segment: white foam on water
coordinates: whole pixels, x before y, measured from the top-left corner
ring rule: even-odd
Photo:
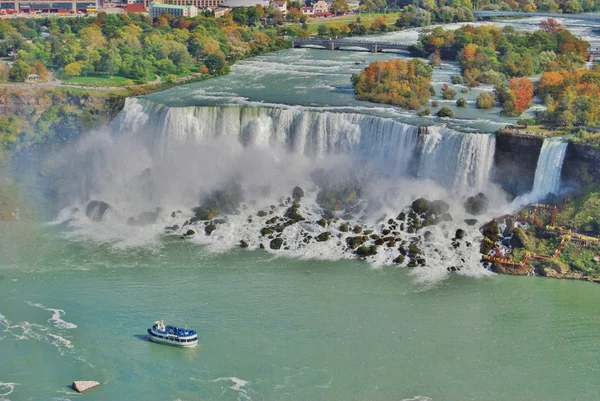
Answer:
[[[16,386],[19,386],[19,383],[5,382],[1,382],[0,380],[0,401],[10,401],[7,397],[14,392]]]
[[[3,333],[7,334],[3,339],[10,339],[18,341],[34,340],[49,344],[55,347],[61,355],[65,356],[67,352],[73,351],[74,347],[71,341],[57,334],[52,332],[50,328],[39,324],[26,321],[18,322],[10,322],[5,316],[0,314],[0,328],[3,328]]]
[[[401,401],[433,401],[432,397],[431,399],[430,397],[417,395],[417,396],[400,400]]]
[[[245,400],[252,400],[248,395],[248,391],[242,388],[249,384],[249,382],[235,377],[220,377],[216,379],[210,381],[213,382],[217,382],[228,381],[234,383],[229,388],[237,392],[238,394],[238,400],[244,399]]]
[[[65,315],[65,311],[61,309],[48,308],[42,304],[38,303],[27,302],[28,305],[36,307],[47,311],[52,312],[52,317],[48,321],[54,323],[55,327],[62,329],[72,329],[77,328],[77,325],[66,321],[61,318]]]

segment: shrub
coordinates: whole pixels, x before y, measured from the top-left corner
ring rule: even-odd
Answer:
[[[494,94],[490,92],[482,92],[478,97],[476,102],[477,108],[482,109],[487,109],[492,108],[496,104],[496,100]]]
[[[459,98],[456,102],[457,107],[466,107],[467,102],[465,98]]]
[[[444,106],[437,112],[437,116],[440,117],[447,117],[451,118],[454,117],[454,112],[449,108]]]
[[[417,112],[417,115],[422,117],[423,116],[427,116],[431,114],[431,110],[428,108],[424,109]]]
[[[439,102],[437,100],[433,100],[431,103],[432,107],[437,107],[439,106]]]
[[[442,95],[444,99],[449,100],[453,100],[457,94],[455,90],[451,88],[446,84],[444,84],[441,91],[442,91]]]
[[[469,89],[467,88],[462,88],[461,91],[461,93],[465,94],[469,92]]]
[[[463,80],[461,75],[457,74],[458,75],[453,75],[451,78],[451,83],[455,85],[459,85],[463,83]]]

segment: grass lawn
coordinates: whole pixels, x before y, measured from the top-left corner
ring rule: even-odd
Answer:
[[[362,13],[360,14],[351,14],[337,17],[319,18],[309,18],[307,22],[309,32],[316,33],[319,25],[330,25],[336,23],[345,25],[355,21],[359,16],[362,24],[369,25],[374,21],[376,17],[383,16],[385,19],[387,25],[394,25],[400,15],[397,13]]]
[[[63,79],[62,82],[65,84],[73,85],[92,86],[120,86],[126,84],[124,83],[130,79],[118,76],[109,77],[101,76],[88,76],[86,77],[76,77]]]

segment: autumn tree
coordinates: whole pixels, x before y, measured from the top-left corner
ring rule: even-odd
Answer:
[[[419,59],[411,59],[407,61],[397,60],[381,61],[372,63],[358,75],[354,73],[352,80],[357,99],[397,105],[407,109],[415,110],[428,103],[430,95],[432,68]]]

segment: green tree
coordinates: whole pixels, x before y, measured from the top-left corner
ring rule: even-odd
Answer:
[[[331,11],[336,15],[340,14],[344,14],[350,11],[350,8],[347,0],[333,0],[331,8]]]
[[[210,74],[217,74],[223,71],[226,65],[225,58],[220,54],[210,54],[204,59],[204,63],[208,69]]]
[[[26,80],[30,72],[30,66],[22,60],[16,60],[11,67],[9,71],[9,78],[11,81],[22,82]]]

